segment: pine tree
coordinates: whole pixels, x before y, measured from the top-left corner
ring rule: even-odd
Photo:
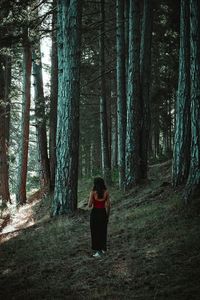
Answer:
[[[151,51],[152,29],[152,0],[144,0],[143,16],[142,23],[141,45],[140,64],[140,71],[141,93],[141,116],[142,120],[141,121],[140,144],[140,159],[141,157],[140,166],[140,177],[145,179],[146,177],[147,179],[148,161],[149,146],[150,124],[150,97],[151,75]]]
[[[26,203],[26,192],[27,170],[28,155],[29,139],[29,132],[30,110],[30,106],[31,96],[30,92],[31,80],[32,58],[32,54],[31,47],[28,36],[28,28],[24,29],[23,50],[23,100],[22,120],[21,129],[21,137],[19,153],[19,159],[18,178],[18,182],[16,194],[16,199],[18,204],[22,204]]]
[[[57,0],[53,0],[53,9],[54,9],[52,17],[52,38],[51,59],[51,84],[50,105],[49,127],[49,152],[50,166],[51,186],[51,190],[54,190],[55,181],[56,159],[56,138],[57,116],[57,109],[58,87],[58,67],[57,46],[56,25],[57,13],[56,6]]]
[[[129,27],[129,55],[128,76],[127,99],[127,121],[126,144],[126,187],[130,188],[138,182],[140,174],[139,173],[140,158],[139,155],[139,141],[140,119],[140,108],[139,110],[140,102],[140,17],[139,0],[134,0],[130,2]]]
[[[37,133],[38,147],[40,167],[40,175],[41,187],[46,188],[48,191],[50,187],[50,170],[48,154],[47,149],[47,140],[46,125],[45,102],[44,92],[43,87],[42,64],[41,59],[41,55],[40,42],[39,40],[34,44],[33,55],[33,68],[35,99],[35,109],[36,127]]]
[[[105,10],[104,5],[105,5],[104,1],[106,0],[101,0],[100,3],[101,22],[100,25],[100,38],[99,43],[100,47],[99,52],[100,50],[100,57],[99,61],[100,67],[100,88],[101,92],[100,99],[100,121],[101,143],[101,149],[102,165],[102,169],[104,177],[107,183],[111,183],[111,163],[109,147],[108,128],[107,104],[106,86],[105,69],[106,71],[105,65],[106,61],[105,60]]]
[[[190,0],[190,39],[191,53],[190,57],[191,59],[190,63],[191,85],[191,136],[190,169],[184,196],[185,202],[189,202],[190,199],[194,191],[199,188],[200,182],[200,121],[199,123],[200,117],[200,2],[197,0]]]
[[[7,120],[9,117],[8,111],[7,107],[8,107],[6,91],[6,83],[7,85],[6,79],[8,79],[6,75],[6,58],[4,55],[0,55],[0,199],[4,202],[10,201],[9,183],[8,164],[8,129],[6,125],[8,125],[8,121]]]
[[[117,79],[116,77],[117,83],[117,114],[118,144],[118,158],[119,180],[119,186],[122,190],[124,188],[125,180],[125,154],[126,132],[126,68],[125,53],[126,55],[125,42],[125,34],[124,11],[124,1],[118,0],[116,2],[116,53],[117,59],[116,57],[117,65],[116,69]]]
[[[56,153],[57,159],[57,163],[54,198],[53,205],[53,215],[67,213],[76,210],[77,206],[77,195],[78,173],[79,138],[79,111],[80,89],[80,43],[81,7],[81,0],[75,0],[73,1],[58,1],[58,58],[59,74],[58,87],[58,112]]]
[[[173,160],[172,175],[173,185],[176,186],[185,182],[188,176],[190,163],[190,141],[191,137],[190,122],[190,61],[190,40],[189,7],[189,0],[182,0],[180,8],[181,9],[180,16],[180,38],[179,61],[179,76],[177,96],[176,105],[176,113],[175,134],[174,143]]]

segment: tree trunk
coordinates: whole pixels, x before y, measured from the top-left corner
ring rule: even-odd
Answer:
[[[77,210],[77,196],[78,174],[79,141],[79,111],[80,89],[80,35],[81,31],[80,27],[81,23],[81,0],[75,0],[73,1],[58,1],[58,54],[59,72],[62,72],[58,82],[58,113],[56,149],[57,163],[54,198],[53,205],[53,215],[64,214]],[[64,58],[62,60],[62,52]],[[63,40],[63,48],[62,45],[62,38]]]
[[[151,71],[151,51],[152,29],[152,0],[144,0],[143,17],[142,27],[141,46],[140,70],[141,92],[141,113],[142,121],[141,125],[140,142],[140,155],[141,159],[140,164],[140,175],[143,179],[147,178],[148,160],[149,143],[150,129],[150,93]]]
[[[107,111],[106,87],[105,68],[105,15],[104,0],[101,0],[100,5],[101,3],[101,15],[100,36],[100,84],[101,88],[100,105],[100,121],[101,141],[101,145],[102,165],[102,169],[104,178],[107,183],[111,183],[111,166],[109,148],[108,132]]]
[[[184,197],[186,202],[189,202],[192,195],[196,188],[199,188],[200,182],[200,121],[199,123],[200,117],[200,2],[197,0],[190,0],[190,29],[191,31],[190,38],[191,53],[190,57],[191,59],[190,63],[191,85],[191,149],[190,168]]]
[[[92,177],[94,174],[94,144],[92,141],[90,144],[90,176]]]
[[[140,118],[139,114],[140,88],[140,35],[139,4],[139,0],[130,1],[129,28],[129,67],[128,71],[127,104],[127,121],[126,144],[126,188],[130,188],[139,181],[139,166],[140,162],[139,151],[139,138]]]
[[[119,188],[122,189],[124,188],[125,180],[125,154],[126,132],[126,84],[125,51],[125,33],[124,28],[125,30],[124,17],[124,2],[120,0],[116,0],[116,38],[117,60],[117,114],[118,136],[118,159],[119,181]]]
[[[19,161],[18,176],[18,180],[16,196],[17,204],[22,204],[26,203],[26,191],[27,169],[28,156],[29,136],[29,130],[30,108],[30,104],[31,96],[30,92],[31,78],[32,56],[31,51],[31,47],[29,42],[27,38],[23,45],[23,100],[22,98],[23,104],[22,116],[21,135],[21,140],[19,152]]]
[[[10,98],[11,80],[11,58],[8,56],[6,56],[5,61],[5,93],[6,111],[6,121],[5,119],[6,125],[6,129],[5,127],[6,133],[6,138],[9,148],[10,134],[10,108],[11,110],[10,103]]]
[[[161,154],[160,139],[160,129],[159,127],[160,125],[158,121],[156,121],[154,125],[154,136],[153,134],[154,138],[154,156],[155,158],[159,158],[160,154]]]
[[[57,117],[57,110],[58,88],[58,65],[57,46],[56,27],[56,23],[57,15],[56,10],[54,10],[52,18],[52,38],[51,69],[51,88],[50,103],[50,107],[49,128],[50,128],[49,133],[49,151],[50,165],[51,187],[52,192],[54,189],[55,181],[56,159],[56,139]],[[57,7],[56,6],[57,0],[53,0],[53,8]]]
[[[128,63],[129,53],[128,55],[129,51],[129,20],[130,4],[130,0],[126,0],[124,6],[124,16],[125,20],[124,27],[125,25],[124,30],[125,46],[125,65],[126,71],[125,69],[126,77],[126,92],[127,94],[128,78],[128,67],[129,61]]]
[[[176,186],[185,182],[188,176],[190,163],[190,144],[191,140],[190,119],[190,58],[190,25],[188,21],[189,19],[189,0],[181,0],[181,4],[180,23],[180,38],[179,61],[179,76],[176,106],[175,134],[174,143],[173,159],[172,172],[172,178],[173,186]]]
[[[112,123],[112,133],[111,131],[112,139],[112,145],[111,150],[112,150],[111,154],[111,159],[112,169],[117,170],[118,168],[118,136],[117,115],[117,109],[116,105],[113,105],[112,110],[113,114]]]
[[[36,126],[38,143],[38,147],[40,166],[40,172],[41,188],[46,188],[49,192],[50,184],[50,170],[48,154],[47,149],[47,140],[46,125],[45,104],[45,100],[43,88],[42,64],[41,60],[41,56],[40,41],[37,41],[35,47],[33,51],[33,71],[34,81],[35,103],[35,110]]]
[[[1,55],[0,58],[0,199],[4,202],[10,201],[9,182],[8,161],[8,143],[7,128],[6,128],[8,116],[7,113],[7,105],[6,100],[7,102],[6,91],[6,61],[5,57]]]

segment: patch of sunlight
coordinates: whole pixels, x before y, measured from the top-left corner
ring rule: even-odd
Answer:
[[[5,275],[11,272],[12,270],[8,268],[2,271],[2,275]]]
[[[3,243],[11,239],[12,238],[16,237],[20,233],[18,230],[17,232],[13,232],[8,234],[0,234],[0,243]]]
[[[38,188],[32,188],[31,190],[27,192],[27,196],[28,196],[32,195],[38,191]]]
[[[9,210],[11,214],[11,220],[9,224],[2,229],[1,233],[2,237],[1,239],[1,243],[6,241],[18,235],[22,229],[29,227],[35,224],[35,221],[33,217],[33,207],[41,200],[38,200],[30,204],[26,204],[21,207],[18,210],[16,207],[16,203],[13,201],[9,206]]]
[[[155,249],[150,249],[146,251],[146,256],[145,254],[146,258],[149,258],[150,259],[155,257],[158,256],[158,252],[157,249],[153,248]]]

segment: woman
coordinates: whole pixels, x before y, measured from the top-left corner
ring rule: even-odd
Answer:
[[[107,249],[107,226],[110,209],[110,203],[109,194],[105,185],[104,181],[101,177],[98,177],[94,178],[94,185],[92,190],[90,194],[88,205],[90,207],[92,207],[91,215],[90,216],[90,224],[92,244],[92,249],[96,251],[96,253],[92,256],[96,257],[100,257]]]

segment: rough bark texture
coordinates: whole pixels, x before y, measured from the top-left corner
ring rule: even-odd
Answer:
[[[191,138],[190,121],[190,60],[190,40],[189,17],[189,0],[181,0],[180,26],[180,38],[179,61],[179,76],[177,96],[176,105],[176,117],[175,132],[174,145],[173,158],[172,177],[173,185],[176,186],[185,182],[188,176],[190,161],[190,142]]]
[[[130,1],[129,28],[129,62],[128,77],[127,100],[127,122],[126,145],[126,188],[132,187],[139,179],[139,166],[140,162],[139,153],[139,138],[140,118],[139,114],[140,88],[140,32],[139,9],[139,0]]]
[[[76,210],[77,204],[78,165],[79,143],[79,110],[80,88],[80,34],[81,12],[81,0],[74,0],[72,1],[58,1],[58,52],[59,74],[60,77],[58,82],[59,86],[58,99],[58,105],[57,140],[56,149],[57,163],[54,198],[53,205],[53,215],[69,213]]]
[[[10,134],[10,108],[11,110],[10,103],[10,97],[11,81],[11,57],[7,56],[5,59],[5,93],[6,111],[6,121],[5,119],[6,125],[6,129],[5,127],[6,133],[6,138],[9,148]]]
[[[191,154],[190,167],[189,174],[185,191],[185,201],[188,203],[194,191],[199,188],[200,182],[200,121],[199,123],[200,117],[200,2],[197,0],[190,0],[190,36],[191,54],[190,56],[191,60],[190,64],[191,84]]]
[[[24,204],[26,201],[26,191],[27,169],[28,156],[29,136],[29,130],[30,108],[31,93],[30,95],[31,76],[32,58],[31,48],[28,40],[24,41],[23,50],[23,103],[21,133],[21,137],[19,153],[19,159],[18,178],[18,182],[16,194],[16,199],[18,204]]]
[[[49,190],[50,186],[50,170],[48,154],[47,149],[47,142],[46,125],[45,104],[45,100],[43,86],[42,66],[41,57],[40,42],[38,41],[35,46],[33,52],[33,67],[34,85],[35,99],[34,97],[35,103],[35,110],[36,126],[38,143],[38,147],[40,167],[40,177],[41,187]]]
[[[144,0],[143,17],[142,27],[141,46],[140,72],[141,84],[141,115],[142,119],[140,137],[140,159],[141,157],[140,166],[140,174],[141,178],[147,178],[148,160],[149,141],[150,129],[150,94],[151,72],[151,51],[152,29],[152,0]]]
[[[116,0],[116,39],[117,61],[117,114],[118,136],[118,159],[119,181],[119,185],[120,189],[124,189],[125,179],[125,153],[126,131],[126,84],[125,51],[126,53],[125,46],[125,35],[124,12],[124,2],[120,0]]]
[[[130,4],[130,0],[126,0],[124,5],[124,9],[125,25],[124,23],[125,29],[124,28],[125,32],[125,59],[126,75],[126,88],[127,90],[128,82],[128,67],[129,53],[128,55],[129,51],[129,20]]]
[[[101,88],[100,105],[100,120],[101,142],[101,147],[102,163],[102,167],[103,175],[107,183],[111,183],[111,163],[109,149],[108,131],[107,112],[106,86],[105,69],[105,15],[104,0],[101,0],[101,16],[100,37],[100,84]]]
[[[0,57],[0,200],[4,202],[10,201],[9,184],[8,163],[8,147],[7,124],[7,118],[9,117],[7,114],[7,105],[6,100],[7,102],[6,91],[6,61],[5,57],[1,56]]]
[[[49,150],[50,166],[51,186],[51,190],[54,190],[55,181],[56,159],[56,138],[57,116],[57,109],[58,87],[58,67],[57,46],[57,40],[55,28],[56,28],[56,16],[57,18],[56,10],[54,10],[52,20],[52,43],[51,64],[51,87],[50,106],[50,110],[49,125],[50,129],[49,134]],[[53,0],[53,7],[56,7],[57,0]]]

